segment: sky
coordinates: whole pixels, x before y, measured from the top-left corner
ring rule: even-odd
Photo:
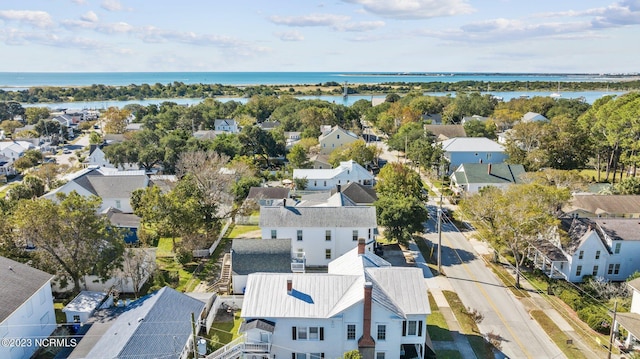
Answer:
[[[640,0],[329,0],[323,1],[305,0],[0,0],[0,72],[102,72],[125,71],[254,71],[403,72],[521,72],[570,73],[635,73],[640,71]]]

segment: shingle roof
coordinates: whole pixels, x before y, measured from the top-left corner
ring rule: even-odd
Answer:
[[[288,198],[289,196],[290,189],[282,187],[251,187],[248,194],[247,199],[279,199]]]
[[[10,316],[11,314],[53,278],[53,275],[7,258],[0,256],[0,323]]]
[[[247,330],[256,329],[256,328],[261,330],[268,331],[273,333],[275,328],[275,323],[267,320],[261,319],[252,319],[254,320],[249,320],[245,322],[241,323],[239,330],[241,332],[246,332]]]
[[[312,227],[377,227],[376,214],[375,207],[363,206],[341,207],[290,207],[278,206],[276,207],[262,207],[260,213],[260,218],[259,223],[260,227],[295,227],[299,228]]]
[[[631,281],[627,282],[627,286],[628,285],[634,289],[634,290],[639,291],[640,291],[640,278],[637,278]]]
[[[147,187],[147,177],[139,171],[129,171],[130,173],[126,173],[127,171],[121,171],[117,173],[104,173],[99,170],[93,170],[73,180],[75,182],[93,194],[103,198],[130,198],[132,192],[138,189]]]
[[[351,182],[346,185],[341,186],[341,192],[346,196],[353,202],[357,204],[371,204],[377,200],[377,195],[375,189],[370,187],[366,187],[356,182]],[[337,190],[333,189],[332,192]]]
[[[581,209],[594,214],[608,214],[615,215],[640,213],[640,195],[604,195],[582,194],[577,194],[573,196],[569,206],[564,207],[565,213],[577,209]]]
[[[520,183],[521,176],[525,173],[523,165],[517,164],[511,165],[503,163],[494,164],[466,163],[460,165],[452,175],[455,177],[455,181],[459,184],[463,183],[467,184],[476,183],[492,183],[496,184],[509,183]]]
[[[444,152],[471,152],[475,151],[492,152],[504,152],[504,147],[495,141],[482,137],[456,137],[441,142]]]
[[[259,272],[282,273],[286,273],[291,272],[291,239],[233,239],[231,254],[232,266],[232,271],[237,274],[242,275]]]
[[[167,286],[132,303],[119,315],[87,354],[86,358],[96,358],[100,357],[113,358],[179,358],[184,347],[192,332],[191,321],[191,313],[195,313],[197,319],[204,308],[205,303],[178,292]],[[88,336],[93,334],[89,329]]]
[[[425,130],[429,131],[431,133],[437,138],[449,139],[456,137],[466,137],[466,133],[463,125],[440,125],[431,124],[427,125],[424,125]]]
[[[107,293],[103,292],[91,291],[81,291],[77,296],[62,309],[63,312],[91,312],[97,308],[104,300],[107,296]]]

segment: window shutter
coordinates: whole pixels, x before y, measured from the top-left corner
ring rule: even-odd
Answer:
[[[319,332],[319,336],[320,340],[324,340],[324,327],[320,327]]]
[[[422,333],[423,321],[419,321],[418,326],[418,336],[422,336]]]
[[[293,326],[292,329],[292,340],[297,340],[297,327]]]
[[[291,357],[291,359],[296,359],[296,353],[292,352]]]
[[[402,326],[402,335],[403,337],[406,336],[407,324],[406,320],[405,322],[404,320]]]
[[[325,358],[325,354],[323,351],[321,354],[321,359],[324,359]]]

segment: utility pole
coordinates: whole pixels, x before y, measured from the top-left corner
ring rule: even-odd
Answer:
[[[440,200],[439,207],[437,211],[437,216],[438,238],[438,248],[437,253],[438,271],[438,275],[442,275],[441,268],[441,258],[442,236],[442,217],[443,213],[442,209],[443,197],[443,185],[441,185],[440,192]],[[444,174],[442,177],[442,183],[444,183]]]
[[[191,315],[193,342],[192,340],[193,350],[193,357],[194,359],[198,358],[197,345],[196,325],[195,322],[195,315],[192,311]]]
[[[610,335],[609,346],[608,359],[611,359],[613,343],[615,332],[615,325],[617,310],[617,300],[614,304],[613,318],[611,326]]]

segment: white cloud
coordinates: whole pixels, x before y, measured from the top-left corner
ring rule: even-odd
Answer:
[[[88,11],[88,12],[84,14],[81,16],[81,20],[94,23],[98,21],[98,17],[96,13],[92,11]]]
[[[96,27],[96,31],[103,33],[109,34],[118,33],[130,33],[135,31],[135,28],[131,25],[127,23],[123,22],[116,23],[110,23],[102,24]]]
[[[103,0],[101,4],[101,7],[106,10],[111,11],[119,11],[123,9],[122,4],[117,0]]]
[[[385,18],[402,19],[421,19],[459,15],[472,13],[476,10],[469,4],[467,0],[342,0],[346,2],[361,5],[367,12],[372,13]]]
[[[304,37],[300,32],[296,31],[288,31],[286,32],[280,32],[275,34],[280,40],[285,41],[303,41]]]
[[[385,26],[385,21],[363,21],[361,22],[347,23],[334,25],[334,29],[340,31],[357,32],[361,32],[374,30]]]
[[[74,3],[78,5],[84,5],[86,4],[86,0],[70,0]]]
[[[21,23],[25,23],[35,27],[44,28],[50,27],[54,25],[53,21],[50,15],[46,12],[42,11],[20,10],[0,10],[0,19],[7,21],[15,21]]]
[[[310,14],[312,15],[296,16],[273,16],[269,17],[270,21],[278,25],[283,25],[297,27],[326,26],[332,26],[344,22],[349,21],[351,17],[347,16],[330,14]]]

